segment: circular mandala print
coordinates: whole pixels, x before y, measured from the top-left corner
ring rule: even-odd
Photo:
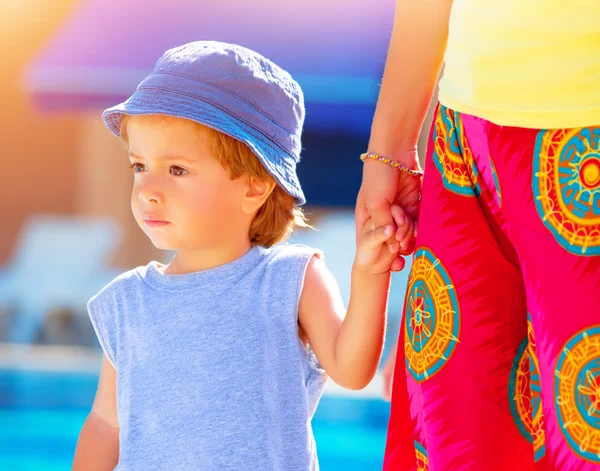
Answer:
[[[424,447],[418,441],[414,441],[415,446],[417,466],[416,467],[416,471],[427,471],[429,470],[427,453]]]
[[[600,463],[600,324],[579,332],[566,342],[558,359],[555,374],[555,390],[557,418],[561,431],[572,450],[581,457],[595,463]]]
[[[560,245],[572,253],[579,255],[600,255],[600,127],[575,129],[540,131],[537,137],[534,154],[533,189],[537,211],[544,224],[552,233]]]
[[[539,365],[535,349],[535,341],[530,317],[528,313],[528,334],[519,347],[514,361],[509,380],[509,403],[512,415],[521,433],[534,447],[534,461],[541,459],[545,453],[545,436],[543,415],[541,403],[541,389]]]
[[[434,147],[433,160],[436,167],[441,174],[445,188],[455,193],[465,196],[477,196],[481,194],[481,188],[479,182],[479,174],[475,165],[472,154],[467,142],[459,113],[453,111],[443,106],[439,106],[435,119],[434,134]]]
[[[406,364],[410,373],[416,381],[421,382],[436,374],[446,363],[454,351],[458,342],[460,327],[460,314],[459,305],[454,285],[446,269],[442,264],[427,247],[420,247],[415,253],[413,264],[408,282],[408,290],[405,305],[405,344]]]

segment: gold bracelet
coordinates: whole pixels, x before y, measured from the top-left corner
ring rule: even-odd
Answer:
[[[378,160],[410,175],[419,177],[423,176],[424,172],[420,170],[414,170],[394,160],[387,158],[376,153],[365,153],[361,154],[360,158],[364,163],[368,159]]]

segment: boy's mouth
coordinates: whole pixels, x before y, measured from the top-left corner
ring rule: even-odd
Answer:
[[[170,224],[170,222],[163,220],[159,217],[154,215],[146,214],[143,215],[143,220],[146,225],[150,227],[159,227],[164,226]]]
[[[148,220],[144,220],[144,222],[147,226],[152,227],[161,227],[170,224],[168,221],[164,221]]]

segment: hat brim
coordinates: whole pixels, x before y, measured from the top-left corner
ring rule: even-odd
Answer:
[[[216,106],[203,100],[164,89],[148,88],[138,88],[134,94],[125,102],[105,110],[102,115],[105,124],[112,133],[120,138],[120,122],[123,115],[133,116],[153,114],[177,117],[194,121],[228,135],[246,144],[254,153],[280,186],[289,194],[294,197],[298,205],[303,205],[306,201],[296,173],[295,164],[290,164],[294,159],[293,155],[288,159],[283,159],[282,154],[290,155],[266,136],[249,125]]]

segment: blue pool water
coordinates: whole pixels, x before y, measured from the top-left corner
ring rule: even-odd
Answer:
[[[91,405],[95,392],[98,376],[90,374],[61,374],[40,372],[0,370],[0,471],[69,471],[79,432]],[[382,400],[332,397],[324,396],[312,421],[322,471],[363,471],[380,470],[382,466],[386,429],[390,406]]]

